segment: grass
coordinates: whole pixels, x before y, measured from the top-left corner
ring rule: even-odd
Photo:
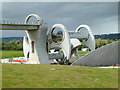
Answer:
[[[8,58],[19,57],[23,57],[24,56],[23,51],[0,51],[1,54],[2,52],[2,57],[0,57],[0,59]],[[84,51],[86,52],[82,51],[77,52],[81,55],[84,55],[90,52],[91,51]]]
[[[29,64],[3,64],[2,67],[2,84],[3,88],[118,88],[118,69],[108,69],[92,67],[76,66],[57,65],[43,65],[39,64],[35,65]]]
[[[18,57],[23,57],[24,55],[23,56],[23,51],[0,51],[1,54],[2,52],[2,57],[0,57],[0,59],[3,58],[1,59],[5,58],[9,58]]]
[[[5,88],[117,88],[118,86],[118,69],[107,69],[91,67],[75,66],[56,65],[43,65],[21,64],[2,64],[2,87]],[[2,58],[6,58],[21,57],[23,56],[23,51],[0,51],[1,54],[2,52]],[[80,51],[79,50],[79,54],[82,55],[89,53],[89,51],[84,52]]]
[[[90,51],[79,51],[77,52],[81,55],[84,55],[90,53]]]

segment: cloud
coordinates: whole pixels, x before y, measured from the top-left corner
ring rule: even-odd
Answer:
[[[92,28],[94,29],[94,34],[107,33],[112,32],[116,32],[118,31],[117,26],[118,7],[118,3],[116,2],[79,2],[15,2],[4,2],[3,5],[3,9],[2,7],[3,13],[2,11],[3,19],[5,19],[10,20],[18,22],[18,21],[23,22],[24,22],[25,17],[30,14],[33,13],[40,15],[43,20],[49,24],[49,30],[53,24],[58,23],[64,24],[68,30],[75,30],[76,27],[81,24],[87,24]],[[3,36],[11,36],[13,35],[11,32],[11,34],[7,31],[3,31]],[[20,31],[17,36],[22,36],[26,34],[22,32],[24,31]],[[16,32],[17,34],[17,31],[14,31],[14,33]],[[106,28],[106,29],[103,28],[107,27]]]

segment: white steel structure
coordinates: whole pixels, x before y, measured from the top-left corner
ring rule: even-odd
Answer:
[[[50,64],[50,59],[54,59],[60,64],[66,64],[69,62],[69,58],[70,60],[72,54],[76,54],[74,55],[78,56],[78,51],[77,46],[81,45],[85,45],[89,47],[90,50],[94,51],[95,49],[95,41],[94,36],[91,31],[90,27],[87,25],[81,25],[77,27],[75,31],[71,31],[71,32],[67,30],[67,29],[64,25],[60,24],[56,24],[52,26],[51,30],[48,30],[48,25],[44,22],[41,19],[38,15],[34,14],[31,14],[27,16],[25,20],[25,24],[4,24],[6,23],[1,24],[2,26],[1,30],[25,30],[27,35],[27,37],[24,37],[23,44],[23,49],[25,58],[32,64]],[[29,21],[31,17],[35,17],[37,19],[38,23],[34,25],[35,24],[29,24]],[[55,55],[49,54],[49,53],[51,49],[55,49],[53,50],[58,51],[60,52]],[[86,34],[83,30],[81,33],[81,28],[85,28],[87,29],[87,33]]]

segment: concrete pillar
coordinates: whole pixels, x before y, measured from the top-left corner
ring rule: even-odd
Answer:
[[[39,26],[38,30],[36,30],[26,31],[28,39],[29,45],[29,60],[30,64],[49,64],[49,63],[48,60],[49,62],[48,55],[46,49],[47,34],[48,27],[47,24],[43,23],[45,22],[41,22],[39,23],[38,21]],[[31,18],[29,17],[35,16],[39,22],[40,17],[38,15],[34,14],[31,14],[26,18],[25,23],[28,23],[28,20]]]

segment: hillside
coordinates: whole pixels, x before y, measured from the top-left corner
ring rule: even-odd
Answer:
[[[4,38],[0,38],[0,41],[6,41],[7,42],[15,40],[23,40],[23,37],[2,37]]]
[[[116,40],[120,39],[120,33],[115,33],[117,34],[107,34],[95,35],[95,39],[102,38],[100,39],[105,39]]]

